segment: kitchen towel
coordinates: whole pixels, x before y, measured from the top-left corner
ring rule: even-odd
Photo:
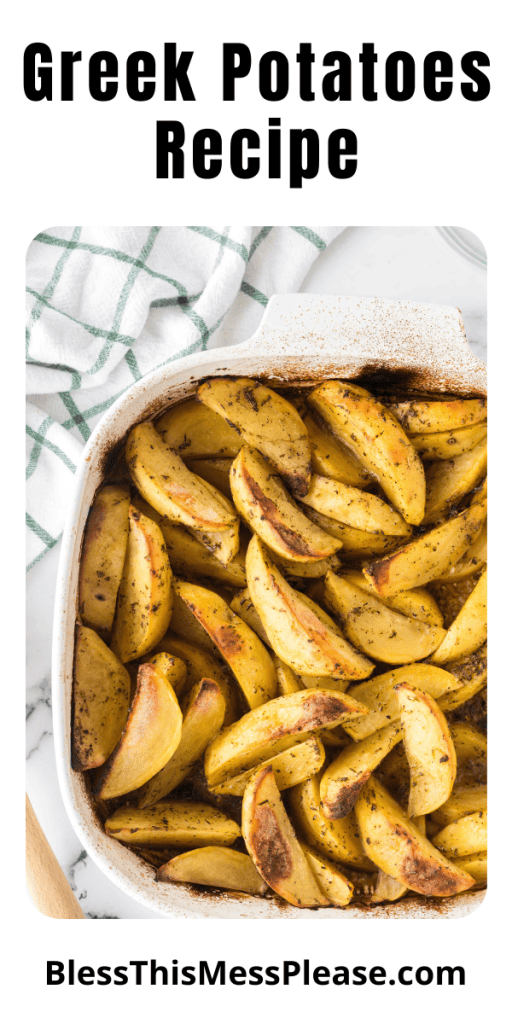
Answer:
[[[27,565],[29,569],[57,544],[63,528],[73,476],[83,448],[100,417],[130,385],[150,371],[181,356],[244,341],[255,332],[271,294],[298,291],[317,255],[342,231],[342,227],[191,227],[59,227],[39,233],[30,245],[27,254],[27,316],[26,339],[27,383]]]

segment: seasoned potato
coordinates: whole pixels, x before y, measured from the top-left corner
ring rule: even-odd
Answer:
[[[461,559],[451,568],[437,578],[437,582],[459,582],[481,571],[487,563],[487,522],[485,522],[480,531]]]
[[[459,613],[449,628],[442,642],[432,656],[433,663],[442,664],[463,658],[472,654],[483,645],[487,637],[487,570],[482,575]]]
[[[424,459],[431,461],[437,461],[454,458],[472,449],[486,437],[487,431],[486,423],[467,426],[457,429],[431,433],[409,434],[409,439],[414,447]]]
[[[236,890],[254,895],[263,895],[267,890],[267,884],[259,873],[248,855],[225,847],[207,846],[180,854],[161,866],[156,873],[156,880],[160,882],[185,882],[218,887],[223,889]]]
[[[208,804],[194,801],[189,802],[165,800],[150,808],[138,809],[131,807],[122,807],[115,811],[105,822],[105,829],[107,833],[123,842],[140,846],[173,846],[181,848],[216,845],[231,846],[241,835],[239,826],[224,813]]]
[[[377,904],[388,901],[393,902],[401,898],[408,891],[408,887],[398,880],[385,873],[382,869],[379,869],[376,884],[370,900],[371,904]],[[426,834],[425,821],[425,816],[423,815],[413,820],[413,823],[424,836]]]
[[[365,871],[372,871],[373,865],[366,855],[360,840],[356,820],[353,811],[341,819],[330,820],[322,813],[320,795],[320,775],[318,774],[287,792],[287,800],[292,821],[298,831],[300,837],[317,851],[330,858],[337,864],[347,865]]]
[[[326,817],[330,819],[343,818],[352,810],[360,790],[375,769],[389,752],[402,738],[402,726],[397,722],[378,730],[362,741],[349,744],[324,772],[320,784],[321,808]]]
[[[260,638],[267,646],[271,646],[270,642],[259,616],[252,602],[248,588],[237,593],[230,603],[230,607]]]
[[[376,479],[391,502],[408,524],[418,524],[423,520],[425,501],[425,474],[419,457],[396,418],[366,390],[355,385],[340,381],[328,381],[317,388],[308,396],[308,402],[329,425],[333,431],[349,448]]]
[[[73,687],[72,761],[74,769],[85,770],[98,767],[105,762],[119,741],[126,722],[130,700],[130,677],[126,669],[115,655],[93,630],[78,624],[76,630]]]
[[[205,405],[193,398],[174,406],[156,421],[155,426],[167,446],[173,449],[184,459],[200,459],[214,457],[234,457],[244,442],[237,430],[226,422],[224,418]]]
[[[449,510],[456,503],[473,489],[486,473],[487,465],[487,441],[485,437],[470,451],[449,460],[433,463],[428,468],[426,474],[426,495],[424,523],[433,523]]]
[[[240,433],[246,442],[266,457],[293,492],[300,496],[306,493],[309,485],[311,470],[311,453],[307,431],[297,410],[280,395],[256,381],[246,378],[216,378],[204,382],[199,388],[197,394],[198,399],[225,419],[227,423]]]
[[[230,470],[233,460],[229,458],[221,458],[217,459],[199,459],[187,460],[186,464],[191,471],[198,476],[209,483],[220,492],[229,500],[232,498],[230,484]]]
[[[83,542],[79,580],[79,610],[84,625],[93,629],[104,638],[109,636],[113,624],[118,590],[120,585],[128,540],[128,527],[129,491],[126,486],[108,485],[99,490],[89,513]]]
[[[281,791],[288,789],[306,780],[319,771],[325,761],[325,749],[319,737],[312,737],[303,743],[297,744],[254,767],[228,779],[224,782],[210,788],[217,794],[226,794],[234,796],[243,796],[247,784],[260,769],[266,767],[272,768],[277,787]]]
[[[387,606],[403,614],[435,626],[443,626],[443,615],[433,596],[424,588],[415,588],[400,593],[392,597],[379,599]],[[351,570],[344,570],[340,577],[345,581],[372,595],[376,592],[362,571]]]
[[[483,398],[478,399],[418,400],[409,400],[397,403],[391,403],[390,408],[408,433],[435,433],[441,431],[450,431],[473,425],[485,421],[487,417],[487,401]]]
[[[359,560],[373,557],[382,553],[396,550],[403,542],[404,537],[388,536],[375,532],[363,531],[340,522],[317,511],[307,505],[303,505],[304,512],[308,518],[322,529],[342,542],[343,548],[343,559]]]
[[[408,524],[390,505],[377,496],[324,476],[313,474],[308,492],[302,498],[302,502],[324,515],[341,523],[361,531],[382,533],[388,536],[406,537],[410,532]]]
[[[477,883],[485,883],[487,880],[487,851],[466,856],[453,858],[452,863],[459,868],[470,874]]]
[[[301,847],[305,855],[311,870],[320,889],[332,905],[342,907],[347,906],[354,892],[354,885],[340,870],[334,863],[307,844],[302,842]]]
[[[304,423],[307,428],[311,447],[312,467],[313,472],[337,480],[342,483],[358,487],[366,487],[371,481],[370,474],[342,441],[327,432],[318,425],[310,414],[304,416]]]
[[[400,719],[400,708],[395,688],[399,683],[407,682],[429,694],[437,700],[446,694],[457,693],[461,686],[460,682],[449,672],[425,663],[419,663],[403,666],[355,686],[349,692],[368,710],[368,714],[359,719],[345,723],[344,729],[355,740],[361,740],[394,721]]]
[[[454,745],[446,719],[431,695],[403,681],[395,686],[400,709],[404,746],[410,771],[410,786],[408,813],[411,818],[434,811],[448,800],[457,774],[457,761]]]
[[[487,806],[487,787],[483,785],[475,785],[471,786],[459,786],[453,789],[450,796],[445,803],[439,806],[431,815],[433,822],[442,827],[466,815],[477,811],[486,810]]]
[[[487,737],[475,727],[468,722],[454,722],[451,726],[451,733],[456,753],[458,766],[457,783],[485,782],[487,773]]]
[[[447,825],[435,835],[432,841],[435,847],[441,850],[452,858],[466,857],[487,850],[487,810],[478,810],[463,816]]]

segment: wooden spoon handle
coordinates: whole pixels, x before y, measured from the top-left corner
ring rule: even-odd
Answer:
[[[38,910],[49,917],[64,919],[86,919],[54,854],[43,832],[27,795],[26,800],[26,865],[27,885],[34,903]]]

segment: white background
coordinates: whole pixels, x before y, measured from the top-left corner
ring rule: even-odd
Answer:
[[[19,3],[11,11],[3,69],[8,145],[4,153],[3,281],[4,345],[3,377],[5,490],[3,520],[4,717],[4,788],[6,832],[3,844],[3,914],[8,940],[3,956],[7,979],[2,995],[9,1015],[89,1022],[92,1013],[132,1020],[207,1015],[210,1022],[236,1014],[251,1022],[264,1014],[306,1021],[313,1014],[355,1015],[363,1021],[375,1013],[386,1022],[410,1011],[420,1023],[440,1012],[470,1021],[501,1015],[507,982],[509,823],[505,782],[509,778],[508,691],[509,586],[503,568],[509,558],[507,498],[509,375],[508,297],[511,271],[508,238],[510,232],[508,114],[509,65],[504,5],[493,2],[369,3],[316,2],[192,3],[179,7],[168,3],[96,2],[68,3]],[[131,921],[63,922],[40,918],[23,894],[23,699],[20,610],[23,601],[21,508],[22,480],[22,302],[24,249],[35,232],[55,223],[210,223],[213,209],[223,223],[347,223],[365,225],[463,224],[482,238],[489,253],[489,343],[494,416],[491,456],[494,462],[495,556],[490,588],[494,655],[491,670],[496,686],[492,744],[494,884],[480,911],[465,920],[424,922],[350,921],[294,923]],[[267,49],[282,49],[293,58],[300,41],[311,41],[318,57],[336,47],[354,56],[354,98],[358,92],[358,53],[362,41],[374,41],[380,55],[404,48],[421,60],[430,49],[446,49],[456,59],[468,49],[483,49],[491,58],[492,92],[483,104],[471,104],[456,96],[444,104],[429,103],[419,94],[407,104],[353,102],[346,105],[300,103],[295,90],[279,107],[259,101],[253,76],[236,104],[220,104],[220,58],[222,41],[247,41],[255,59]],[[157,118],[186,118],[191,129],[212,125],[226,133],[247,125],[263,131],[269,116],[281,116],[283,128],[314,126],[325,136],[336,126],[352,127],[359,139],[359,168],[353,180],[337,182],[325,173],[292,194],[282,182],[236,181],[227,172],[211,183],[188,177],[181,183],[154,179],[154,132]],[[225,958],[233,964],[269,963],[309,956],[315,963],[382,964],[391,972],[401,964],[464,964],[466,988],[231,989],[45,988],[45,960],[75,958],[77,964],[110,964],[154,957],[161,962]],[[122,97],[101,107],[87,97],[83,64],[75,103],[29,104],[22,95],[21,62],[24,46],[40,39],[55,51],[113,49],[120,57],[141,47],[160,55],[164,39],[196,51],[193,81],[198,103],[172,107],[157,100],[138,105]],[[18,393],[12,381],[15,370],[19,375]]]

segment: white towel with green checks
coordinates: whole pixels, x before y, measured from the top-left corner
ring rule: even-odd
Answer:
[[[151,370],[181,356],[246,340],[255,332],[271,294],[298,291],[312,263],[343,228],[301,227],[131,227],[101,228],[53,228],[38,235],[30,245],[27,257],[27,312],[26,345],[28,406],[27,419],[27,562],[29,568],[57,543],[63,528],[72,480],[82,449],[101,416],[128,387]]]

